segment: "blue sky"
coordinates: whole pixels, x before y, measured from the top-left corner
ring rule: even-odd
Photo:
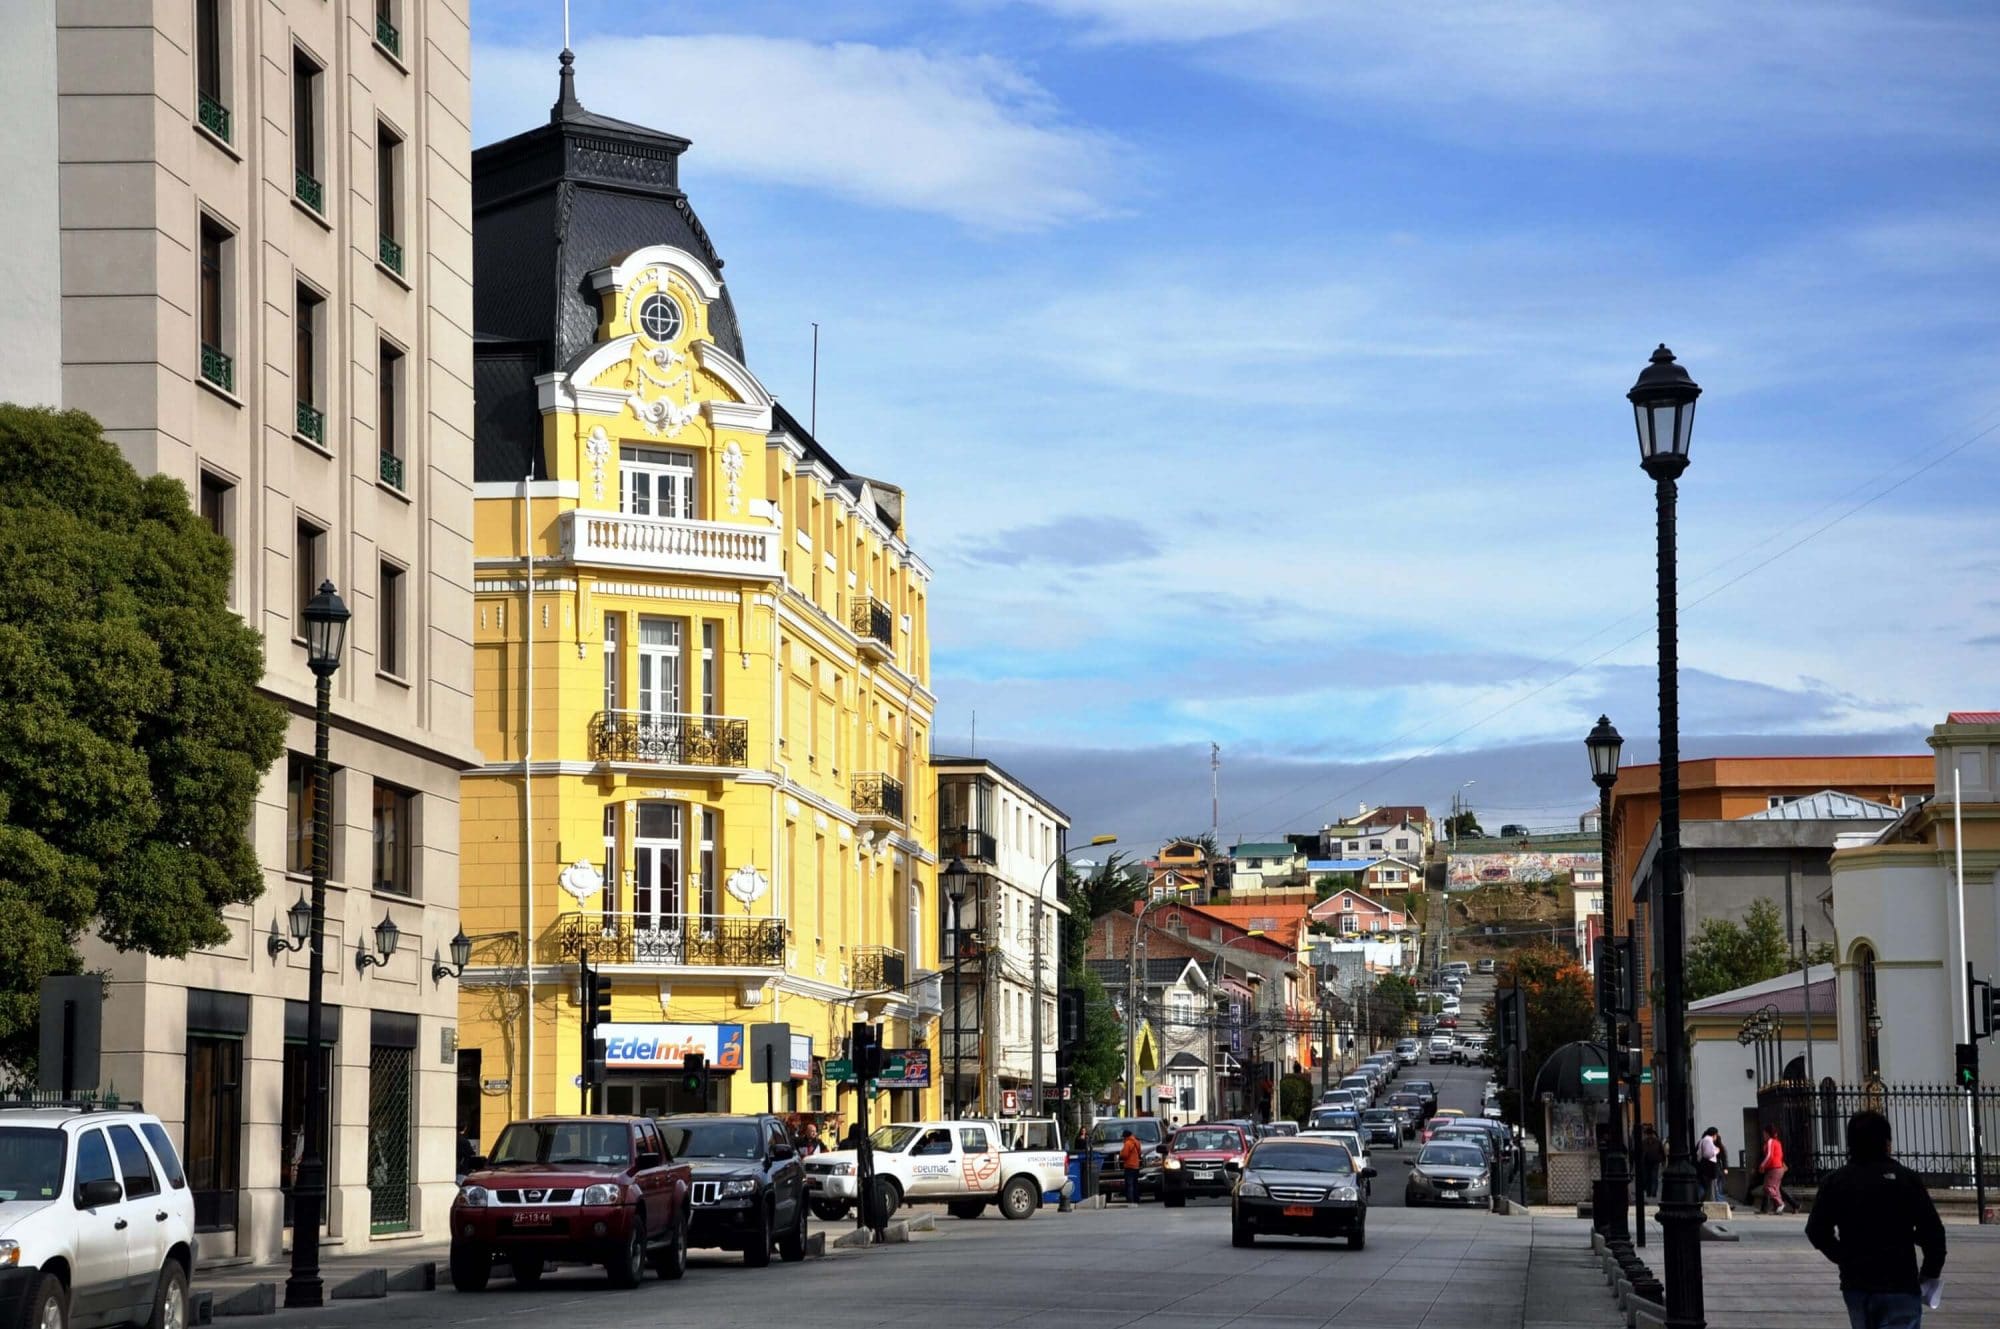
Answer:
[[[1988,705],[2000,656],[2000,227],[2000,17],[1980,6],[1881,3],[1608,5],[1438,0],[1421,8],[1315,0],[864,0],[832,4],[751,2],[726,7],[575,5],[580,96],[592,108],[689,135],[682,179],[725,258],[753,369],[803,414],[813,321],[821,323],[820,436],[848,466],[908,486],[912,538],[934,564],[933,645],[940,750],[978,742],[1096,828],[1140,842],[1208,824],[1208,742],[1224,746],[1224,838],[1309,827],[1361,800],[1443,804],[1471,771],[1507,820],[1554,821],[1592,798],[1581,760],[1553,760],[1605,709],[1635,741],[1653,728],[1652,505],[1622,393],[1662,339],[1705,387],[1681,509],[1686,750],[1921,750],[1919,735],[1948,709]],[[553,95],[560,6],[493,0],[475,7],[475,141],[488,142],[543,119]]]

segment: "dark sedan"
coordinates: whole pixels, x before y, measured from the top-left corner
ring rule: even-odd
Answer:
[[[1251,1150],[1232,1199],[1232,1245],[1250,1247],[1258,1235],[1279,1236],[1346,1237],[1352,1250],[1364,1248],[1367,1201],[1361,1185],[1375,1174],[1371,1167],[1355,1172],[1351,1155],[1343,1145],[1318,1139],[1285,1139],[1262,1141]]]
[[[1360,1127],[1365,1143],[1371,1146],[1379,1143],[1395,1149],[1401,1145],[1404,1133],[1403,1127],[1395,1110],[1391,1107],[1368,1108],[1360,1114]]]

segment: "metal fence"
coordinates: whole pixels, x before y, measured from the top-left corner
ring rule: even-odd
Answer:
[[[1846,1162],[1845,1122],[1862,1109],[1879,1112],[1890,1121],[1894,1156],[1932,1187],[1970,1187],[1974,1185],[1973,1096],[1958,1087],[1938,1085],[1840,1085],[1828,1079],[1816,1087],[1802,1082],[1767,1084],[1758,1094],[1759,1125],[1775,1127],[1784,1150],[1789,1185],[1816,1186]],[[1977,1108],[1984,1141],[1977,1162],[1989,1188],[2000,1184],[2000,1089],[1987,1088],[1977,1091]],[[1753,1159],[1758,1142],[1744,1142]]]

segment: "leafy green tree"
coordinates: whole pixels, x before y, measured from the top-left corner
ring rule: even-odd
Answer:
[[[1484,833],[1474,812],[1468,809],[1447,817],[1444,823],[1443,838],[1448,841],[1455,837],[1469,838],[1482,837]]]
[[[260,640],[228,606],[231,549],[192,512],[183,486],[163,477],[139,477],[88,415],[0,405],[0,1057],[19,1067],[32,1060],[40,979],[79,970],[77,942],[91,928],[118,948],[171,957],[227,940],[221,910],[259,896],[262,874],[246,830],[262,775],[283,749],[284,712],[254,690],[263,672]]]
[[[1086,1102],[1095,1100],[1122,1076],[1124,1051],[1123,1025],[1104,986],[1094,973],[1085,968],[1071,976],[1070,984],[1082,997],[1084,1010],[1083,1037],[1071,1060],[1071,1082],[1078,1097]]]
[[[1571,954],[1544,942],[1518,949],[1510,963],[1526,1001],[1528,1040],[1521,1057],[1521,1086],[1523,1095],[1530,1095],[1541,1066],[1552,1053],[1568,1043],[1601,1039],[1601,1023],[1597,1017],[1593,979]],[[1503,1109],[1514,1114],[1509,1120],[1519,1120],[1517,1097],[1510,1091],[1502,1100]],[[1486,1026],[1497,1030],[1495,1003],[1487,1004]],[[1525,1123],[1539,1132],[1539,1119]]]
[[[1773,902],[1761,899],[1752,904],[1741,924],[1725,919],[1705,920],[1686,950],[1685,986],[1686,1000],[1693,1001],[1794,971],[1800,967],[1788,944],[1781,915]]]
[[[1279,1089],[1279,1106],[1278,1119],[1295,1121],[1304,1124],[1314,1100],[1314,1084],[1309,1076],[1288,1074],[1281,1078]]]

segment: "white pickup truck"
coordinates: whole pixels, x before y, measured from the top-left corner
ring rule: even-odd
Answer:
[[[885,1218],[903,1204],[944,1204],[955,1218],[974,1219],[995,1202],[1008,1220],[1030,1218],[1046,1193],[1068,1185],[1066,1154],[1058,1147],[1009,1148],[1011,1143],[1034,1144],[1060,1139],[1053,1123],[1019,1122],[997,1123],[989,1119],[884,1124],[871,1135],[874,1172]],[[854,1151],[840,1150],[813,1155],[804,1162],[814,1211],[827,1219],[842,1215],[859,1199],[858,1156]]]

